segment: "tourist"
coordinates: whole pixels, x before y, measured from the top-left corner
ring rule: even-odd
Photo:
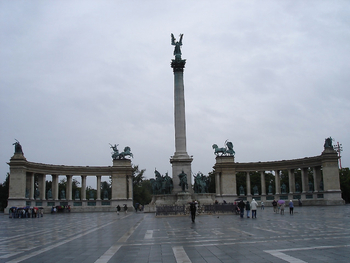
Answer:
[[[272,204],[273,206],[273,210],[276,214],[277,210],[277,204],[276,200],[273,200]]]
[[[194,201],[190,203],[190,207],[191,217],[193,223],[195,222],[196,210],[196,205],[195,201]]]
[[[246,203],[246,204],[245,208],[247,213],[247,218],[251,218],[249,217],[250,209],[250,204],[248,200]]]
[[[290,214],[293,214],[294,210],[293,212],[294,208],[294,205],[291,199],[289,203]]]
[[[121,206],[120,208],[119,203],[117,207],[116,206],[117,210],[117,214],[118,216],[121,209]]]
[[[285,203],[282,203],[280,206],[281,211],[281,215],[284,215]]]
[[[261,205],[261,210],[264,210],[264,202],[262,200]]]
[[[128,204],[124,204],[124,211],[126,215],[127,213],[127,208],[128,210],[127,205]]]
[[[238,206],[240,210],[240,217],[243,218],[244,216],[244,212],[245,204],[242,199],[241,201],[240,199],[240,203],[239,201]]]
[[[302,204],[302,203],[300,199],[298,199],[298,203],[301,208]]]
[[[251,206],[252,214],[252,219],[257,217],[256,216],[256,215],[258,204],[255,200],[256,199],[253,199],[250,206]]]

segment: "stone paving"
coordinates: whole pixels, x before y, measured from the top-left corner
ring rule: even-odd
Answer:
[[[287,208],[284,215],[273,213],[271,206],[262,210],[258,209],[256,219],[246,218],[242,219],[236,215],[205,215],[197,216],[195,224],[191,222],[190,216],[164,217],[157,217],[153,214],[135,213],[122,214],[112,213],[81,213],[45,214],[43,218],[13,219],[0,213],[0,262],[109,262],[215,262],[350,262],[350,205],[327,207],[296,207],[292,216]]]

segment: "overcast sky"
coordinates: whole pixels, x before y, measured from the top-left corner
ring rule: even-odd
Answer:
[[[321,155],[325,138],[330,136],[343,145],[342,167],[349,167],[350,89],[350,1],[342,1],[153,1],[0,1],[0,182],[4,181],[9,168],[7,163],[13,154],[15,139],[20,140],[27,161],[61,165],[112,166],[111,150],[108,143],[119,144],[119,151],[130,145],[134,157],[131,162],[146,170],[146,178],[154,177],[155,167],[162,174],[171,173],[170,157],[175,151],[174,133],[173,74],[170,64],[173,55],[170,34],[183,34],[182,58],[187,60],[184,75],[188,155],[193,155],[192,172],[210,173],[215,162],[212,143],[223,147],[226,139],[233,142],[236,162],[276,161]]]

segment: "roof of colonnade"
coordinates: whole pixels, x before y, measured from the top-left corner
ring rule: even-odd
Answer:
[[[244,163],[234,162],[232,156],[220,156],[216,157],[216,163],[213,169],[222,168],[229,168],[234,169],[237,171],[265,171],[284,170],[304,168],[313,167],[317,167],[322,166],[323,155],[312,157],[307,157],[299,159],[285,160],[278,161],[260,162],[252,162]]]

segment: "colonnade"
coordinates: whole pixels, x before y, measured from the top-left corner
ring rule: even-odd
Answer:
[[[121,205],[127,204],[131,209],[133,205],[133,185],[131,160],[127,159],[113,160],[113,166],[96,167],[82,166],[74,166],[54,165],[28,162],[22,153],[15,153],[8,164],[10,165],[10,185],[9,190],[8,207],[4,210],[6,211],[13,206],[17,207],[32,206],[41,206],[49,210],[52,206],[63,205],[68,205],[72,207],[76,206],[75,211],[113,211],[118,204]],[[107,176],[111,178],[111,193],[110,198],[101,198],[101,180],[102,176]],[[90,196],[86,197],[87,177],[94,177],[96,180],[96,198]],[[80,177],[81,181],[81,187],[79,197],[73,194],[73,181],[74,177]],[[63,193],[59,193],[59,180],[63,175],[66,179],[66,187]],[[51,189],[46,189],[46,179],[47,175],[51,175],[52,179],[52,185]]]
[[[234,163],[234,156],[220,156],[216,157],[216,163],[214,167],[215,172],[216,192],[216,198],[224,200],[228,202],[234,201],[238,196],[248,200],[254,198],[261,201],[281,198],[286,199],[308,199],[310,204],[341,204],[344,202],[341,197],[338,162],[338,157],[336,152],[332,149],[326,148],[320,156],[311,157],[300,159],[266,162],[244,163]],[[260,174],[260,189],[251,184],[251,176],[252,172]],[[273,171],[274,177],[274,186],[275,190],[273,193],[272,187],[265,179],[266,171]],[[281,185],[280,175],[281,171],[288,171],[288,187],[284,184]],[[238,172],[240,175],[245,174],[245,189],[237,184],[237,178]],[[295,174],[300,168],[300,177],[301,185],[297,184]],[[309,170],[312,170],[312,180],[309,180]]]

